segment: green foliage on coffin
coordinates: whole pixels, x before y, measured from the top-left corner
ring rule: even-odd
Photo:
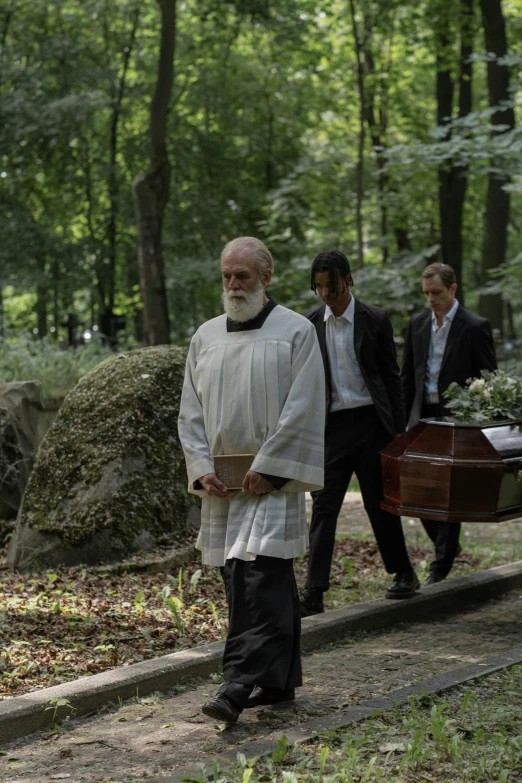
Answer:
[[[186,354],[182,348],[164,346],[137,350],[110,357],[84,377],[67,397],[54,424],[43,441],[23,500],[9,554],[10,566],[21,569],[79,562],[99,562],[116,558],[141,546],[151,544],[157,535],[184,527],[192,501],[187,494],[185,464],[177,433],[177,422]]]
[[[464,388],[455,383],[450,384],[444,395],[446,399],[445,405],[450,411],[453,418],[457,421],[481,424],[497,421],[522,421],[522,378],[516,376],[512,377],[500,369],[493,372],[482,371],[483,378],[469,379]]]

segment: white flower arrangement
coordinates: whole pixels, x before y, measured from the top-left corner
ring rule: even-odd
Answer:
[[[445,401],[445,407],[451,411],[452,418],[457,421],[481,424],[489,421],[508,420],[522,420],[522,378],[509,376],[502,370],[493,371],[482,371],[482,378],[468,380],[464,388],[453,382],[444,393]]]

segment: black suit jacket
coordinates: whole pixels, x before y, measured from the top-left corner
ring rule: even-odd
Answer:
[[[449,331],[438,382],[439,400],[444,403],[443,393],[453,381],[464,387],[467,379],[480,377],[481,370],[496,370],[497,363],[491,327],[489,321],[467,310],[459,304]],[[426,376],[426,371],[432,328],[432,314],[431,309],[412,317],[407,331],[401,376],[407,420],[409,428],[417,423],[421,416]]]
[[[387,313],[384,309],[364,304],[356,299],[354,313],[354,347],[361,373],[374,403],[376,411],[383,425],[391,437],[405,430],[405,419],[399,367],[398,367],[392,326]],[[327,411],[329,411],[331,396],[331,383],[330,364],[326,342],[326,332],[324,319],[325,305],[303,313],[315,326],[324,363],[326,382]]]

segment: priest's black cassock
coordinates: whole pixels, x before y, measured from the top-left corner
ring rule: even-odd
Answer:
[[[202,551],[202,562],[221,567],[229,611],[229,627],[223,660],[224,684],[219,691],[242,710],[255,686],[286,691],[301,685],[300,636],[300,609],[292,559],[306,551],[308,535],[304,494],[323,484],[324,375],[315,331],[306,319],[270,300],[261,312],[248,322],[233,322],[224,315],[202,325],[191,341],[180,411],[179,432],[187,463],[190,491],[202,496],[202,524],[197,544]],[[206,495],[197,479],[214,471],[213,457],[221,454],[256,454],[252,469],[272,483],[273,491],[258,497],[239,492],[225,499]]]

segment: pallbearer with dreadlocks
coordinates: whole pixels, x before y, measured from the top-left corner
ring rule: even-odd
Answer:
[[[390,319],[384,309],[364,304],[354,298],[350,291],[353,282],[348,260],[340,251],[331,251],[318,254],[313,263],[311,273],[311,287],[325,303],[305,314],[316,328],[322,354],[326,378],[327,414],[325,437],[325,466],[324,489],[312,493],[313,503],[308,574],[305,590],[300,596],[302,617],[323,612],[323,593],[328,589],[337,520],[348,485],[353,473],[357,474],[365,507],[387,572],[396,575],[386,593],[386,598],[410,598],[416,593],[419,583],[408,556],[400,518],[379,508],[383,495],[380,457],[379,453],[397,434],[406,430],[400,376]]]

